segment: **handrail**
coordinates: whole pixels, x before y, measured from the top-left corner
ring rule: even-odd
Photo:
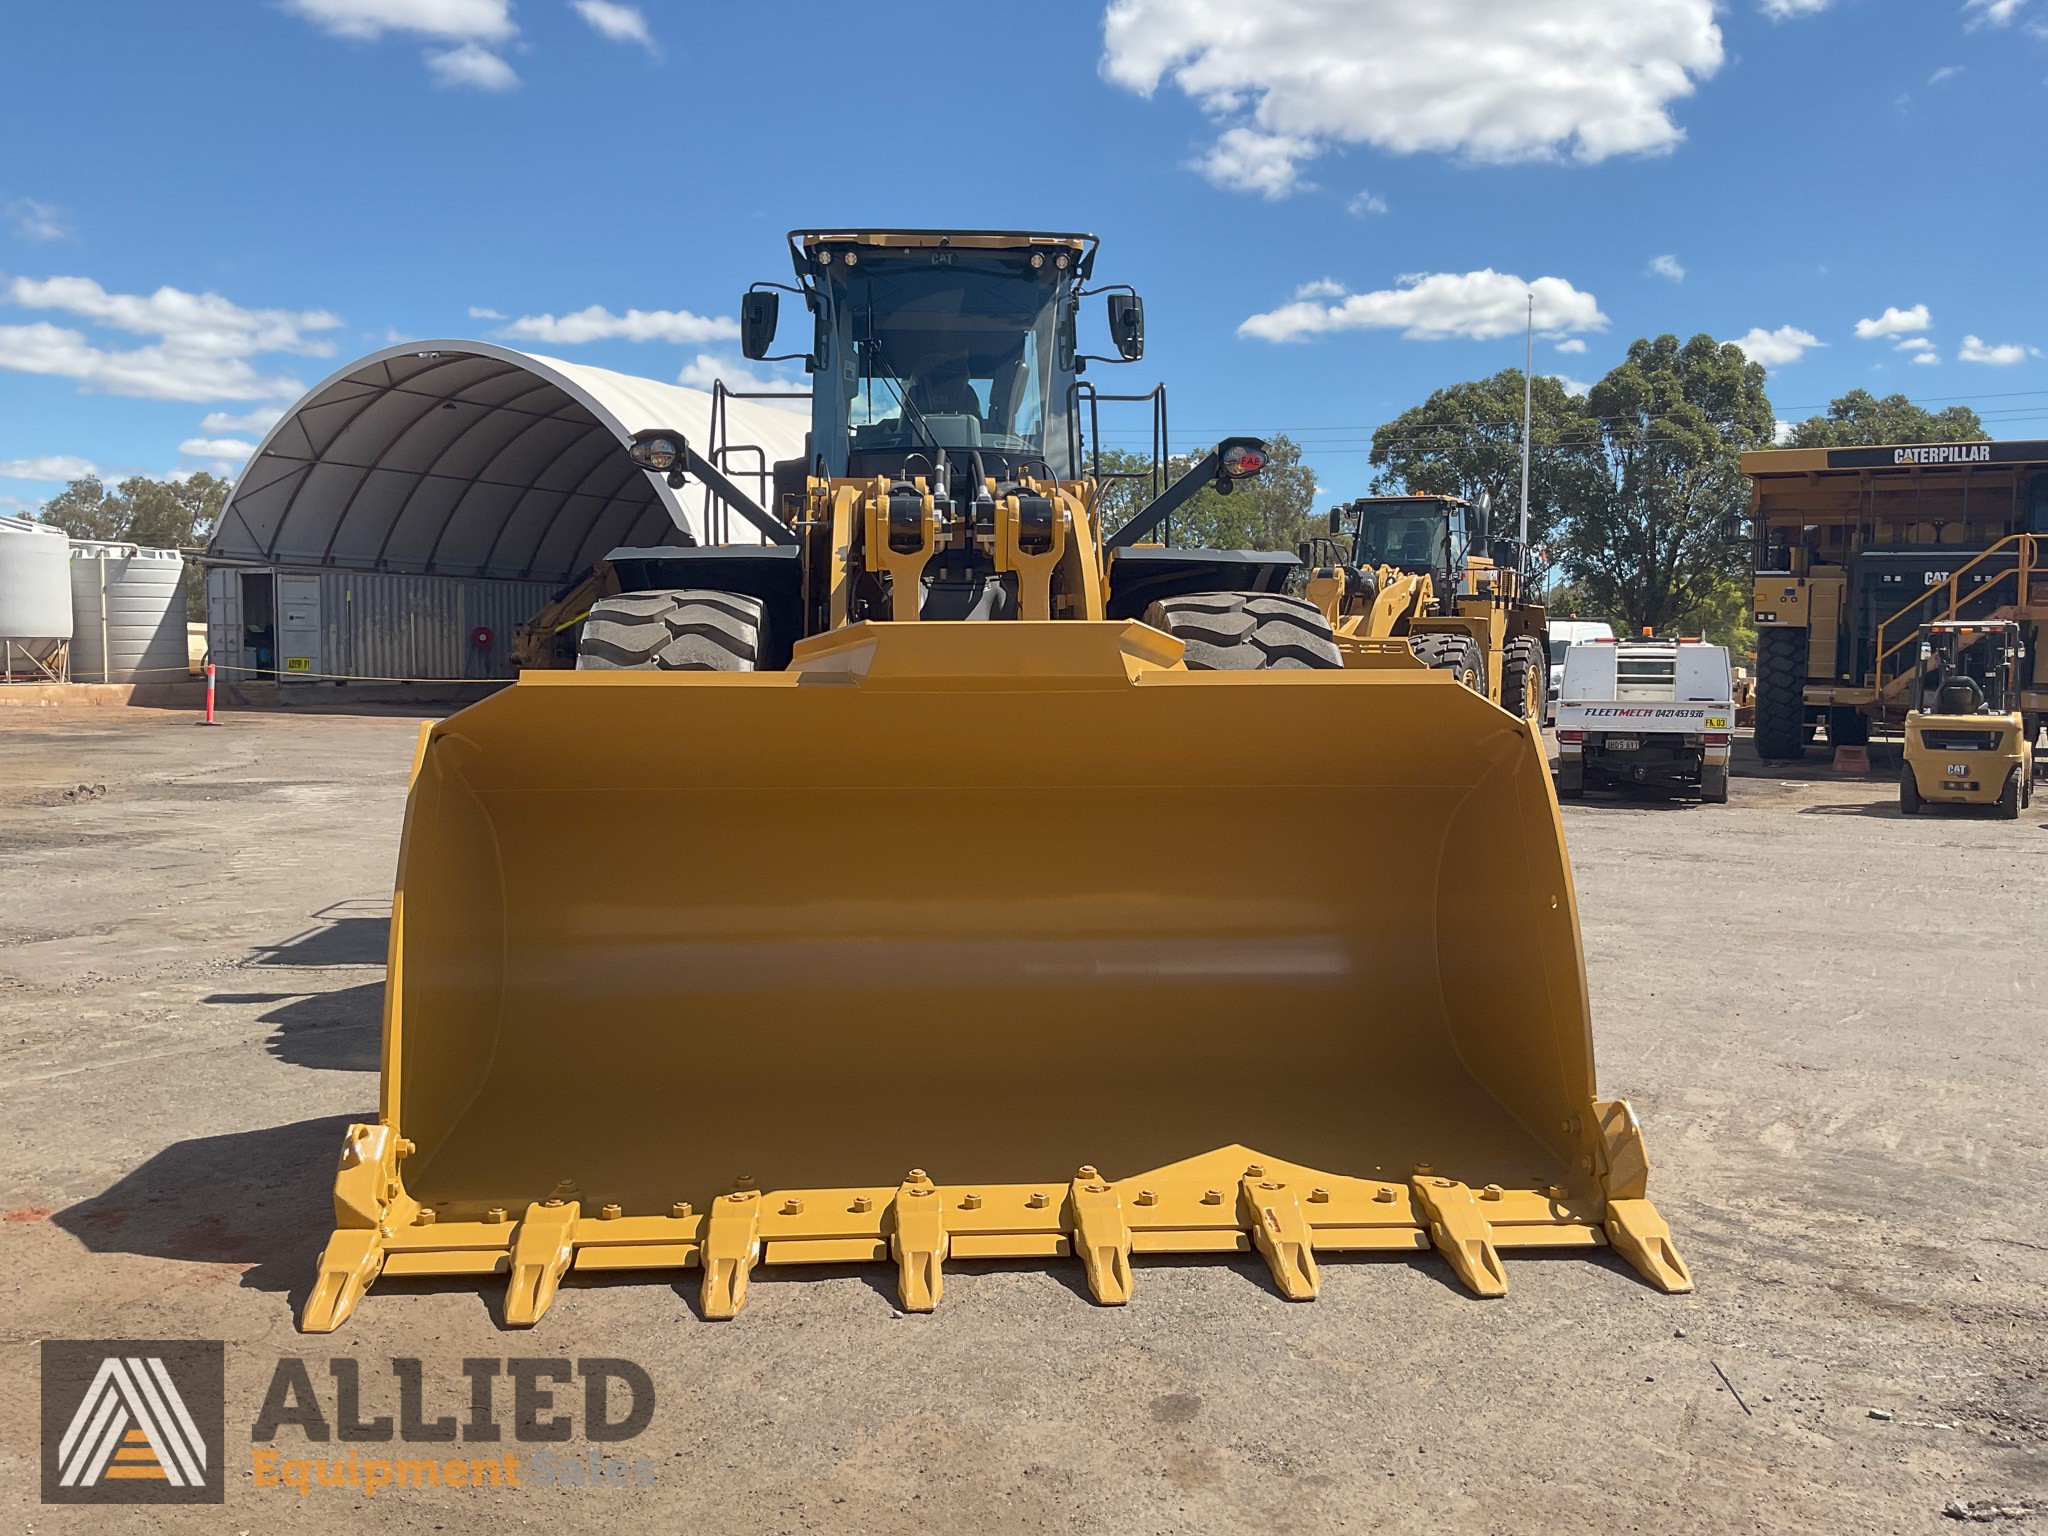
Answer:
[[[1903,671],[1888,681],[1885,675],[1886,662],[1916,640],[1920,623],[1954,618],[1963,601],[1960,591],[1960,580],[1984,561],[2014,545],[2017,559],[2012,569],[1999,571],[1971,594],[1972,601],[1980,599],[1989,588],[2009,575],[2015,577],[2015,604],[2020,607],[2030,606],[2032,572],[2040,563],[2037,534],[2015,534],[1998,541],[1955,570],[1946,581],[1925,590],[1879,623],[1873,636],[1878,649],[1872,680],[1880,698],[1910,680],[1910,673]],[[1883,636],[1895,621],[1922,608],[1946,590],[1946,605],[1934,620],[1915,620],[1913,634],[1886,648]]]
[[[1074,399],[1077,409],[1069,419],[1078,427],[1080,405],[1086,404],[1088,423],[1089,472],[1099,491],[1107,482],[1121,480],[1148,481],[1151,491],[1148,502],[1161,496],[1169,484],[1170,457],[1165,386],[1162,382],[1144,394],[1102,394],[1088,381],[1076,381]],[[1099,408],[1102,403],[1152,405],[1152,461],[1145,471],[1102,471]],[[1170,519],[1161,537],[1170,543]],[[1076,473],[1080,469],[1076,453]]]

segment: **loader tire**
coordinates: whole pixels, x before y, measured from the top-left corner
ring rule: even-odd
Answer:
[[[632,593],[600,600],[594,604],[581,629],[576,666],[580,670],[662,670],[747,672],[759,670],[767,639],[762,602],[751,597],[711,590],[673,590]]]
[[[1545,717],[1548,691],[1548,665],[1543,645],[1531,635],[1509,641],[1503,651],[1500,705],[1508,713],[1541,725]]]
[[[1449,671],[1465,686],[1484,697],[1488,694],[1485,658],[1476,641],[1465,635],[1445,633],[1428,633],[1410,636],[1410,645],[1417,657],[1432,669]]]
[[[1772,627],[1758,631],[1758,669],[1755,724],[1755,744],[1759,757],[1768,761],[1795,761],[1804,756],[1806,743],[1812,739],[1805,720],[1804,692],[1808,634],[1804,630]]]
[[[1156,600],[1146,609],[1142,622],[1183,642],[1185,666],[1191,670],[1241,671],[1339,669],[1344,665],[1329,624],[1323,613],[1305,600],[1283,595],[1188,594]]]

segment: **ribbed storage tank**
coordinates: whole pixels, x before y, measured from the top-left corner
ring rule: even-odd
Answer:
[[[181,556],[175,551],[125,544],[73,541],[70,573],[73,620],[71,675],[75,682],[153,683],[182,680],[188,673]]]
[[[32,676],[47,676],[46,664],[74,632],[69,569],[69,540],[61,531],[27,519],[0,516],[0,675],[11,679],[21,670]]]

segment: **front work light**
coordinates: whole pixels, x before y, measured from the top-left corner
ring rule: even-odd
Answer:
[[[685,449],[680,437],[656,433],[636,438],[630,450],[633,461],[644,469],[659,473],[668,473],[678,469],[685,457]]]
[[[1243,479],[1259,474],[1266,461],[1265,455],[1256,448],[1241,444],[1233,444],[1225,449],[1221,457],[1221,467],[1225,475],[1233,479]]]

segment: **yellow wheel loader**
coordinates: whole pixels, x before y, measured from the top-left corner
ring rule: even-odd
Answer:
[[[348,1131],[335,1187],[336,1221],[301,1326],[333,1330],[380,1276],[470,1276],[503,1289],[505,1324],[533,1324],[570,1270],[687,1276],[705,1318],[732,1318],[762,1264],[893,1263],[904,1308],[937,1306],[950,1261],[997,1258],[1075,1265],[1101,1304],[1131,1300],[1142,1255],[1259,1252],[1285,1298],[1313,1298],[1328,1254],[1438,1252],[1478,1296],[1507,1290],[1506,1252],[1611,1247],[1662,1291],[1692,1283],[1646,1193],[1644,1143],[1627,1104],[1598,1097],[1572,881],[1535,725],[1413,658],[1406,639],[1339,641],[1317,607],[1285,593],[1292,555],[1171,548],[1152,537],[1197,489],[1228,489],[1262,467],[1257,439],[1228,439],[1111,532],[1078,431],[1089,398],[1076,331],[1097,242],[1060,234],[810,230],[790,237],[814,391],[807,460],[774,466],[775,505],[758,506],[677,434],[645,433],[631,451],[644,470],[706,483],[763,542],[613,551],[568,669],[543,669],[422,732],[398,861],[378,1118]],[[771,353],[780,293],[760,286],[742,304],[743,351]],[[1142,354],[1143,305],[1123,289],[1107,305],[1117,353]]]
[[[1921,626],[1917,682],[1919,703],[1907,716],[1899,804],[1903,814],[1918,814],[1926,804],[1995,806],[2000,816],[2015,820],[2033,797],[2034,743],[2018,700],[2024,650],[2019,623],[2008,620],[1937,621]]]
[[[1545,612],[1541,605],[1526,600],[1520,566],[1496,559],[1493,549],[1516,554],[1512,540],[1489,540],[1490,498],[1474,502],[1448,495],[1365,497],[1330,512],[1329,533],[1304,544],[1301,555],[1310,568],[1306,596],[1326,618],[1346,659],[1378,655],[1371,643],[1404,638],[1423,665],[1446,672],[1519,718],[1541,723],[1549,699]]]

